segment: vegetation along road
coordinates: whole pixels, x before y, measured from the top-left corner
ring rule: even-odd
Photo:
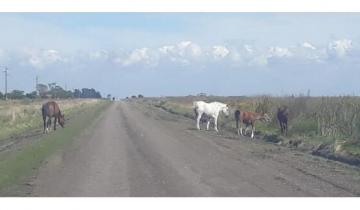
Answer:
[[[147,103],[128,101],[121,101],[102,106],[104,110],[97,116],[91,116],[93,122],[65,146],[50,155],[46,159],[31,177],[27,179],[25,184],[18,188],[8,187],[2,192],[6,195],[16,195],[24,191],[31,196],[360,196],[360,171],[358,167],[352,166],[315,156],[275,144],[266,143],[258,139],[252,140],[247,137],[233,137],[224,131],[217,133],[213,131],[194,130],[195,123],[192,119],[179,115],[171,113]],[[56,135],[62,135],[73,126],[68,124],[65,129],[56,131],[47,141],[56,141]]]

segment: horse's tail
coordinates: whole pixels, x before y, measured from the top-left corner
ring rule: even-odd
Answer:
[[[239,126],[240,117],[241,113],[240,110],[236,110],[234,114],[236,122],[236,127],[238,130]]]
[[[197,111],[198,108],[197,101],[194,101],[193,104],[192,108],[193,108],[195,115],[195,120],[198,116],[198,109]]]
[[[194,110],[195,116],[195,120],[197,118],[198,114],[197,108],[192,109]]]

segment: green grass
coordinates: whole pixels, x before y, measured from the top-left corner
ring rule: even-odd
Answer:
[[[349,153],[350,155],[359,156],[360,156],[360,142],[358,141],[351,141],[353,142],[348,142],[343,145],[343,149]]]
[[[14,135],[34,129],[42,127],[42,119],[40,110],[41,106],[45,101],[43,100],[37,100],[33,101],[27,100],[14,100],[10,101],[0,101],[0,141]],[[81,109],[81,107],[89,105],[86,100],[63,100],[58,102],[63,110],[61,111],[67,115],[71,115],[75,110],[75,112]]]
[[[315,136],[317,133],[317,125],[316,121],[312,119],[301,118],[299,119],[293,120],[293,121],[291,125],[291,129],[289,132],[290,135],[300,135],[305,134],[308,136]]]
[[[91,122],[98,117],[101,113],[110,103],[103,101],[96,104],[85,106],[83,111],[75,116],[74,114],[70,114],[71,118],[64,129],[59,128],[58,130],[42,137],[40,140],[33,143],[24,148],[20,151],[9,154],[6,158],[0,161],[0,191],[4,188],[17,183],[23,178],[31,175],[34,169],[38,168],[45,159],[65,145],[70,143],[74,138],[80,134],[82,130],[91,125]]]
[[[261,98],[253,97],[244,98],[234,97],[220,97],[215,99],[228,104],[233,110],[238,109],[254,111],[259,104],[266,108],[268,113],[272,116],[272,122],[266,123],[259,121],[256,124],[257,135],[264,136],[264,140],[267,141],[276,142],[281,141],[288,145],[287,142],[294,141],[300,141],[301,143],[300,148],[306,150],[310,150],[322,144],[336,145],[335,138],[342,138],[347,143],[341,148],[345,153],[360,157],[360,141],[351,141],[351,138],[358,139],[356,131],[360,133],[360,126],[355,127],[353,136],[336,135],[336,136],[320,135],[318,129],[318,122],[314,114],[323,114],[319,110],[321,107],[321,98],[281,98],[271,97],[267,104],[265,102],[261,102]],[[168,111],[171,113],[193,118],[194,114],[191,105],[193,100],[200,100],[196,97],[168,97],[161,100],[154,98],[149,103]],[[276,116],[277,107],[284,104],[288,105],[292,111],[289,120],[289,127],[288,136],[283,136],[280,134],[280,130]],[[227,118],[220,115],[218,126],[230,132],[235,132],[235,118],[231,115]],[[360,104],[360,99],[356,97],[348,99],[353,100],[353,104]],[[331,98],[337,106],[341,104],[340,98]],[[212,98],[201,99],[202,100],[212,101],[214,99]]]

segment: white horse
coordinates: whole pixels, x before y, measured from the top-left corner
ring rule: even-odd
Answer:
[[[200,120],[201,118],[204,113],[208,116],[213,118],[214,120],[214,128],[216,132],[218,132],[217,123],[218,117],[220,112],[222,112],[227,116],[229,116],[229,110],[228,105],[220,102],[215,102],[207,103],[203,101],[194,101],[193,104],[194,111],[196,115],[197,124],[196,125],[198,130],[200,130],[200,124],[199,126]],[[207,130],[209,130],[210,120],[209,118],[207,121]]]

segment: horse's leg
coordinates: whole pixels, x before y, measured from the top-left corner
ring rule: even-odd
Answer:
[[[217,133],[218,131],[217,124],[218,116],[215,116],[214,119],[214,128]]]
[[[208,118],[207,123],[207,128],[205,129],[209,130],[210,122],[210,118]]]
[[[200,125],[199,125],[201,117],[203,113],[199,112],[197,117],[197,121],[196,124],[197,122],[196,126],[199,131],[200,129]]]
[[[239,126],[239,121],[240,120],[236,119],[236,124],[237,134],[240,135]]]
[[[284,134],[286,129],[286,123],[285,122],[281,122],[282,126],[281,124],[282,128],[281,126],[281,133]]]
[[[56,125],[58,118],[56,117],[54,117],[54,132],[56,129]]]
[[[252,129],[251,137],[253,140],[254,136],[255,126],[253,122],[252,125],[251,123]]]
[[[288,126],[287,122],[284,123],[285,127],[285,136],[287,136],[288,130]]]
[[[46,130],[46,116],[43,116],[43,127],[44,125],[43,133],[45,134],[46,133],[45,128]]]
[[[246,136],[248,128],[249,125],[247,124],[245,124],[244,135]]]
[[[49,132],[49,128],[51,125],[51,117],[49,117],[47,123],[46,129],[47,133]]]
[[[287,132],[287,123],[285,122],[281,123],[283,124],[283,129],[281,130],[283,130],[282,132],[285,136]]]
[[[240,120],[239,124],[240,122],[240,135],[243,136],[243,127],[242,126],[243,124]]]

